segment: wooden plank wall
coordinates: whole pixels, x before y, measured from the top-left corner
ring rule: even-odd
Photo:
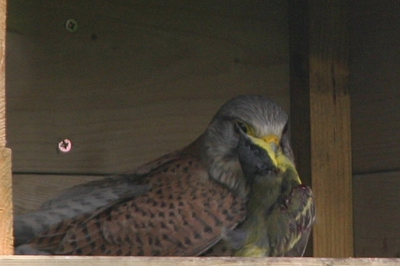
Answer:
[[[270,96],[288,108],[288,77],[287,5],[285,1],[272,0],[266,1],[217,0],[197,1],[96,1],[60,0],[32,1],[12,0],[8,6],[7,57],[8,144],[14,151],[14,172],[19,173],[99,174],[127,171],[138,165],[189,143],[202,132],[215,112],[224,101],[240,93],[258,93]],[[73,143],[73,150],[67,154],[58,153],[56,147],[58,142],[69,137]],[[65,29],[67,19],[75,19],[78,28],[73,33]]]
[[[353,111],[353,167],[356,174],[375,172],[400,171],[400,121],[400,40],[400,6],[398,1],[392,0],[379,1],[375,0],[363,3],[353,0],[352,5],[351,19],[352,33],[351,49],[352,61],[351,68],[352,74],[351,79]]]
[[[400,172],[388,172],[384,173],[354,175],[354,182],[354,210],[355,248],[355,255],[358,257],[400,257],[400,228],[399,224],[400,218],[400,203],[399,199],[400,183]]]
[[[351,77],[350,81],[352,102],[352,136],[353,164],[354,222],[355,256],[370,257],[400,257],[400,164],[400,36],[400,6],[398,1],[392,0],[384,0],[360,1],[352,0],[350,5],[351,45]]]

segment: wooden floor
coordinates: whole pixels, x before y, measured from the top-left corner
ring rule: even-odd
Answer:
[[[263,265],[274,266],[287,266],[291,265],[302,266],[391,266],[395,266],[400,265],[400,259],[381,259],[377,258],[373,259],[338,259],[316,258],[195,258],[191,257],[185,258],[178,258],[166,257],[162,258],[148,257],[67,257],[61,256],[57,257],[41,256],[4,256],[0,258],[0,265],[5,266],[23,266],[27,265],[36,266],[48,266],[52,265],[59,266],[70,266],[74,265],[87,266],[91,265],[102,266],[126,266],[130,265],[141,266],[227,266],[259,266]]]

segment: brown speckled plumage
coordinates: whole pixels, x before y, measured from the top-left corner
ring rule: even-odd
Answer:
[[[234,228],[238,222],[244,218],[245,208],[243,199],[231,193],[227,188],[208,178],[205,170],[196,159],[186,159],[175,160],[172,165],[161,167],[155,171],[147,178],[142,181],[150,187],[147,193],[133,198],[125,198],[90,215],[83,215],[70,221],[60,223],[38,237],[31,243],[38,248],[56,254],[117,255],[173,256],[184,255],[198,255],[219,240],[223,229]]]

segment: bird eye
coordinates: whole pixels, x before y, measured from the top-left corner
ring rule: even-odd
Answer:
[[[239,121],[237,121],[236,124],[244,133],[247,133],[248,129],[246,125],[243,123]]]

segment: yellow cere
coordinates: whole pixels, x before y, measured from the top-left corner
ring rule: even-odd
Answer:
[[[263,140],[268,143],[275,143],[278,147],[279,143],[279,139],[276,135],[270,134],[272,135],[268,135],[264,137],[262,137]]]

